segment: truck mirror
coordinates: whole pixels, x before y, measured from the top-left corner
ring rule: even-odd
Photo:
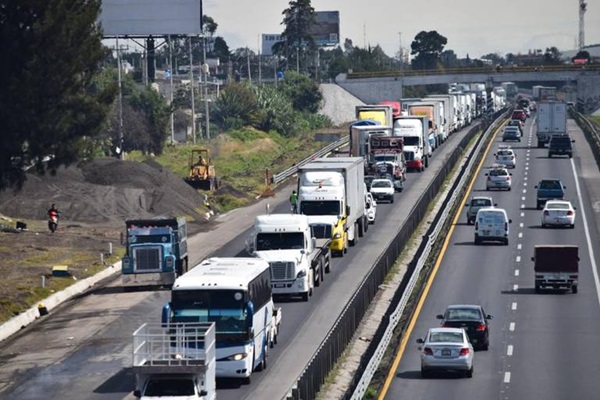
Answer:
[[[139,398],[141,398],[141,390],[134,390],[133,392],[133,396]]]
[[[512,223],[512,219],[509,219],[508,222],[511,223]]]
[[[247,239],[245,244],[246,250],[249,254],[253,254],[255,249],[254,248],[254,242],[253,238],[248,238],[250,239]]]
[[[316,247],[317,240],[316,237],[312,237],[311,240],[312,249],[315,249]]]
[[[351,210],[349,205],[346,205],[346,214],[347,216],[351,215],[351,211],[350,213]]]
[[[535,257],[531,257],[531,261],[534,262],[535,261]]]
[[[165,327],[169,325],[171,318],[171,310],[172,310],[170,301],[163,306],[163,307],[161,315],[161,322],[163,327]]]
[[[247,330],[252,328],[254,312],[254,306],[252,301],[247,301],[245,305],[246,317],[246,326]]]
[[[468,207],[470,205],[467,203],[463,206]]]

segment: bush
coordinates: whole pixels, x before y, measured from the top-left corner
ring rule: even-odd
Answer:
[[[251,124],[257,113],[258,109],[256,96],[254,91],[248,84],[242,83],[232,83],[222,90],[214,105],[212,112],[213,119],[221,129],[225,130],[234,129],[238,129],[243,126]]]

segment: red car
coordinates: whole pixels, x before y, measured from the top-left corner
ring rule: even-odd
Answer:
[[[517,119],[523,121],[521,122],[525,122],[527,118],[527,115],[525,111],[523,110],[514,110],[512,114],[511,119]]]

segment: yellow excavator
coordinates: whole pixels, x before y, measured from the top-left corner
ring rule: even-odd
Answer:
[[[196,189],[213,191],[219,188],[219,179],[216,175],[214,166],[210,158],[210,153],[208,149],[192,149],[190,157],[189,176],[185,178],[185,182]]]

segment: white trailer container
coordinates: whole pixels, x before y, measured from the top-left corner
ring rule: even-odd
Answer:
[[[159,324],[151,324],[145,323],[133,333],[133,367],[136,377],[134,396],[143,399],[173,399],[190,400],[194,399],[212,400],[216,398],[216,356],[215,323]]]
[[[355,245],[368,229],[365,208],[364,157],[333,157],[316,159],[299,168],[298,173],[298,195],[300,213],[308,215],[329,215],[336,228],[332,239],[331,248],[332,252],[337,255],[343,255],[347,250],[347,245]]]
[[[536,133],[537,139],[537,147],[540,148],[544,147],[546,143],[548,143],[552,135],[563,135],[567,133],[566,124],[567,126],[567,106],[565,102],[555,101],[546,101],[537,103],[537,129]]]
[[[446,99],[447,103],[445,107],[446,111],[446,119],[447,117],[446,126],[447,124],[449,135],[459,130],[459,115],[458,96],[455,94],[435,94],[431,95],[428,95],[427,98],[438,99]]]
[[[429,141],[430,122],[427,116],[403,116],[394,120],[394,126],[393,135],[398,136],[403,138],[403,146],[407,169],[419,172],[424,171],[429,165],[429,159],[432,155],[432,148]]]
[[[386,136],[392,136],[392,126],[352,126],[350,129],[350,156],[355,157],[364,157],[367,162],[369,162],[368,157],[371,152],[369,146],[369,139],[371,135]]]

